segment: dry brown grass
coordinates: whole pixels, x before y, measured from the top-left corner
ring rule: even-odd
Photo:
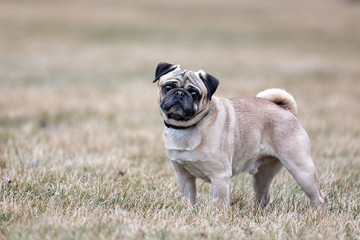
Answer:
[[[295,2],[227,1],[194,2],[189,0],[173,2],[159,0],[150,2],[136,1],[7,1],[0,2],[0,239],[242,239],[359,239],[360,187],[360,66],[360,5],[345,1],[299,1]],[[188,68],[203,69],[220,78],[221,82],[217,95],[226,97],[255,95],[258,91],[271,87],[284,87],[295,96],[299,107],[299,119],[309,134],[312,142],[312,154],[318,170],[321,187],[328,197],[329,211],[315,212],[309,201],[286,171],[277,176],[271,188],[273,203],[265,209],[258,208],[255,204],[249,175],[233,177],[231,207],[227,209],[211,208],[211,190],[208,184],[198,181],[199,202],[194,208],[184,205],[176,190],[175,178],[166,159],[161,138],[163,127],[155,97],[155,86],[151,84],[155,66],[160,61],[179,63]]]

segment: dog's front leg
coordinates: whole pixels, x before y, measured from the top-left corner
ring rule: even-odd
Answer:
[[[196,201],[196,178],[189,173],[182,165],[174,161],[170,161],[172,167],[175,173],[177,180],[179,192],[181,193],[184,198],[190,200],[190,203],[194,205]]]
[[[220,178],[214,177],[212,178],[211,178],[213,193],[213,201],[214,203],[218,203],[228,205],[230,204],[230,184],[231,182],[230,177],[224,177]]]

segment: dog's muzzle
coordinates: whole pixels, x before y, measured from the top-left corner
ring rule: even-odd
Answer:
[[[189,120],[193,117],[194,117],[196,112],[193,105],[193,99],[190,94],[186,90],[182,89],[173,89],[167,93],[163,100],[160,104],[160,106],[164,112],[165,112],[168,118],[173,119],[180,121],[185,121]]]

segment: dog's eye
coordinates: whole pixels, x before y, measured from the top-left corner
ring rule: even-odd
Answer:
[[[170,85],[167,85],[163,87],[163,89],[165,93],[169,91],[174,87]]]
[[[197,91],[191,91],[190,93],[193,99],[194,100],[198,100],[199,99],[199,95]]]

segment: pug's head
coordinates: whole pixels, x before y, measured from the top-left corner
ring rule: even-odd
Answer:
[[[184,69],[177,65],[162,62],[156,67],[154,83],[159,81],[158,86],[157,99],[161,109],[162,116],[166,125],[176,128],[187,128],[196,125],[210,110],[212,96],[216,90],[219,83],[218,79],[201,70],[197,71],[188,70]]]

